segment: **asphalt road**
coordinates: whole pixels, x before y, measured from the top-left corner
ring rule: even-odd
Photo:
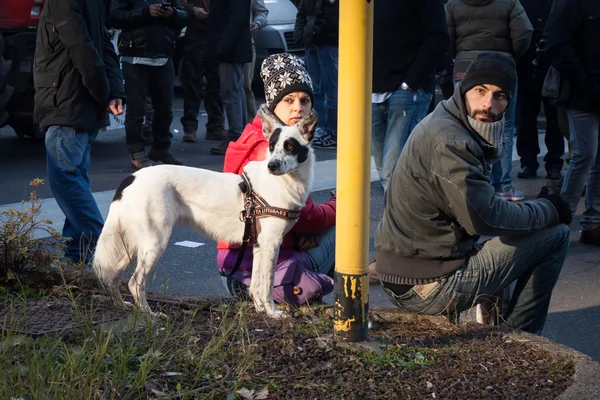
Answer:
[[[600,361],[600,275],[600,253],[598,247],[584,246],[579,243],[579,218],[572,225],[573,229],[571,249],[553,297],[544,335],[552,339],[581,351]],[[215,243],[204,239],[193,231],[177,228],[173,234],[170,245],[154,272],[151,287],[151,291],[184,294],[226,296],[215,264],[216,254]],[[8,129],[0,129],[0,207],[15,203],[28,198],[29,192],[28,182],[34,178],[45,178],[44,146],[42,141],[20,140]],[[92,163],[90,171],[94,192],[100,193],[114,190],[122,179],[131,172],[124,140],[124,129],[101,133],[92,151]],[[181,143],[182,130],[179,121],[182,112],[181,98],[176,98],[174,109],[175,118],[172,127],[174,135],[172,151],[187,165],[217,170],[222,168],[223,157],[210,155],[209,148],[217,143],[201,140],[195,144]],[[372,234],[382,215],[383,193],[378,183],[371,183],[371,233],[370,250],[373,257]],[[534,196],[546,181],[541,177],[535,180],[515,180],[515,185],[530,196]],[[327,172],[325,166],[335,162],[335,151],[318,150],[316,159],[322,162],[323,169],[316,171],[317,178]],[[390,306],[379,285],[373,285],[370,290],[370,306]],[[322,186],[323,190],[312,193],[315,201],[320,202],[328,198],[329,189]],[[52,194],[46,184],[38,192],[50,205]],[[194,248],[179,246],[174,243],[190,241],[204,244]],[[199,135],[202,136],[204,122],[201,122]],[[333,298],[330,294],[325,300],[332,303]]]

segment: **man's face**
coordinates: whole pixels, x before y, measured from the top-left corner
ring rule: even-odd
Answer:
[[[490,84],[483,84],[474,87],[465,93],[465,98],[468,115],[481,122],[488,123],[499,121],[502,117],[508,105],[508,96],[501,88]]]

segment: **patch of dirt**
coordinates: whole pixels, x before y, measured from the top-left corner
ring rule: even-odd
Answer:
[[[253,367],[237,377],[234,369],[231,380],[237,381],[237,386],[258,391],[268,387],[268,399],[450,399],[554,399],[571,384],[575,368],[571,358],[551,354],[526,342],[510,338],[496,329],[474,324],[451,325],[440,317],[430,317],[372,309],[373,327],[369,332],[369,338],[381,349],[380,353],[358,346],[349,346],[332,340],[333,321],[326,307],[305,308],[293,311],[293,317],[279,322],[254,313],[251,306],[246,305],[247,339],[255,348]],[[199,340],[209,340],[207,335],[218,330],[218,313],[206,309],[196,314],[191,333]],[[151,306],[156,310],[161,310],[182,324],[190,317],[184,308],[172,304]],[[165,392],[174,393],[173,382],[157,373],[151,384]],[[238,359],[227,360],[228,366],[235,366],[245,355],[240,350]],[[236,346],[240,343],[224,343],[224,346]],[[235,303],[233,310],[242,305]]]

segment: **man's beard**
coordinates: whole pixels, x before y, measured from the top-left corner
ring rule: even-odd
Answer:
[[[494,113],[489,110],[471,110],[467,103],[467,111],[469,116],[474,119],[481,122],[487,123],[491,123],[496,122],[502,119],[502,114],[499,115]]]

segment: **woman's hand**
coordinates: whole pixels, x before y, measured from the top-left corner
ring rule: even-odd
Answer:
[[[296,248],[299,250],[307,250],[318,246],[318,243],[316,239],[316,236],[312,235],[307,235],[303,236],[297,236]]]

